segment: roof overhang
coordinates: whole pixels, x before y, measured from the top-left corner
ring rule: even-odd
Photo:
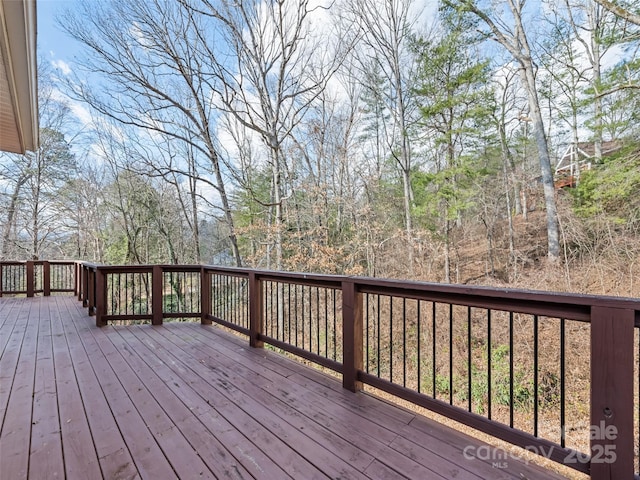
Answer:
[[[37,84],[36,37],[37,33],[36,12],[36,0],[0,0],[0,151],[23,153],[28,150],[37,150],[39,142]]]

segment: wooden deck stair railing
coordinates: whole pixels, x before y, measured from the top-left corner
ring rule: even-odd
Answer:
[[[640,442],[640,408],[638,399],[640,384],[640,301],[636,299],[500,289],[329,275],[278,272],[196,265],[103,266],[84,262],[16,262],[0,264],[0,294],[29,294],[74,291],[100,327],[112,322],[146,321],[159,326],[165,319],[198,320],[204,324],[218,323],[248,336],[251,347],[262,347],[265,343],[340,373],[345,388],[354,391],[369,385],[590,475],[592,479],[631,478],[640,471],[637,449]],[[589,444],[581,451],[575,448],[569,431],[583,411],[572,402],[582,394],[586,396],[582,428],[589,437]],[[575,368],[585,368],[589,386],[573,382]],[[589,346],[581,357],[574,358],[576,337]],[[53,273],[52,267],[74,275]],[[527,410],[524,424],[519,407]],[[55,277],[57,284],[45,285]]]

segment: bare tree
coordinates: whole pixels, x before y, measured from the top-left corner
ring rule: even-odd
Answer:
[[[536,69],[523,20],[523,12],[527,0],[506,0],[506,4],[511,17],[512,25],[508,25],[506,21],[498,16],[494,18],[486,11],[480,8],[475,1],[469,0],[447,1],[448,4],[472,13],[481,19],[488,27],[491,38],[503,46],[513,57],[519,66],[522,82],[528,94],[529,114],[533,123],[545,200],[548,247],[548,257],[551,262],[558,262],[560,254],[559,229],[555,193],[549,148],[541,110],[536,81]]]
[[[412,108],[410,95],[411,87],[412,58],[409,53],[408,42],[412,32],[411,0],[357,0],[352,2],[346,2],[345,9],[359,28],[360,43],[362,47],[357,57],[363,72],[368,72],[370,78],[372,71],[383,78],[384,83],[379,94],[386,108],[390,112],[392,124],[385,139],[388,143],[386,153],[395,159],[400,170],[403,188],[404,220],[407,238],[410,268],[413,268],[413,226],[412,215],[413,193],[411,183],[412,155],[409,133],[412,113]],[[368,88],[377,88],[374,84]]]
[[[0,163],[0,183],[4,184],[5,194],[8,200],[2,238],[1,258],[5,258],[10,254],[23,258],[37,259],[41,257],[46,246],[53,237],[62,235],[58,216],[54,207],[58,191],[73,174],[75,170],[75,158],[63,133],[70,118],[68,106],[57,98],[54,92],[50,73],[46,63],[42,62],[38,73],[39,83],[38,97],[40,112],[40,144],[37,150],[21,155],[8,155],[4,157],[9,161]]]
[[[580,45],[588,61],[591,73],[588,79],[592,92],[593,109],[592,126],[594,137],[594,158],[599,162],[602,158],[603,126],[603,102],[602,61],[607,52],[613,44],[604,40],[607,36],[611,36],[619,26],[619,20],[599,4],[591,0],[580,0],[576,1],[564,0],[564,13],[566,17],[566,22],[572,33],[571,40]],[[575,69],[576,65],[569,65],[569,68]]]
[[[216,141],[214,127],[216,112],[211,102],[212,85],[202,78],[207,67],[202,53],[207,51],[203,44],[198,19],[185,13],[179,5],[161,0],[146,1],[140,0],[129,1],[115,0],[108,5],[85,3],[76,12],[68,12],[60,21],[62,28],[88,48],[91,53],[81,62],[88,75],[98,73],[103,79],[95,81],[101,92],[78,79],[69,85],[74,95],[87,103],[100,113],[123,124],[145,129],[185,143],[208,160],[211,173],[214,179],[211,183],[218,195],[229,230],[229,243],[237,266],[242,264],[235,231],[233,216]]]
[[[249,129],[257,133],[266,149],[272,179],[271,217],[275,234],[275,268],[282,269],[285,201],[291,196],[284,185],[287,168],[286,144],[291,141],[296,129],[339,65],[342,55],[340,49],[331,46],[322,32],[327,28],[312,28],[313,14],[323,11],[322,7],[311,7],[309,0],[284,0],[266,3],[255,0],[213,2],[209,0],[180,0],[183,7],[194,17],[200,15],[210,20],[209,26],[221,36],[206,38],[202,30],[200,41],[207,46],[207,61],[217,93],[218,107]],[[223,53],[217,43],[224,40],[227,51]]]

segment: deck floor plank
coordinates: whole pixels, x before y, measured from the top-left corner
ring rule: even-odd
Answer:
[[[355,416],[337,402],[327,402],[312,392],[307,391],[286,378],[283,384],[276,388],[288,398],[289,403],[307,414],[312,415],[334,432],[338,432],[351,442],[351,448],[361,448],[365,451],[375,452],[376,457],[383,458],[390,468],[395,467],[394,471],[396,475],[400,472],[408,478],[466,478],[477,480],[481,478],[464,471],[461,476],[459,467],[446,470],[452,464],[436,456],[426,459],[425,464],[419,464],[396,449],[391,450],[387,445],[393,445],[398,436],[394,431],[384,429],[366,417]],[[223,366],[241,375],[240,379],[233,376],[230,380],[236,385],[241,382],[241,377],[250,375],[249,372],[240,372],[231,362]],[[365,471],[375,458],[370,457],[369,461],[362,467]],[[440,468],[440,471],[425,467],[429,463],[436,468]],[[214,361],[220,362],[221,357],[217,356]],[[218,348],[219,344],[208,348]]]
[[[257,478],[289,478],[289,474],[253,444],[253,431],[243,432],[238,429],[220,412],[209,398],[204,398],[191,386],[200,382],[199,377],[173,358],[163,353],[164,349],[146,334],[143,329],[126,329],[128,334],[139,337],[146,350],[141,349],[141,357],[148,363],[171,390],[179,396],[194,413],[199,421],[212,433],[212,439],[219,443],[219,447],[228,450],[236,461],[253,476]]]
[[[293,382],[286,377],[280,377],[277,381],[260,383],[258,379],[265,370],[258,361],[249,362],[250,368],[244,365],[242,359],[246,352],[239,353],[219,342],[202,342],[192,341],[193,348],[198,349],[202,354],[215,355],[214,359],[230,377],[235,386],[243,386],[243,390],[249,392],[255,391],[255,385],[259,385],[268,396],[263,398],[273,404],[272,397],[280,401],[274,405],[281,410],[279,415],[288,416],[292,411],[308,417],[305,428],[310,428],[318,434],[318,440],[329,441],[333,451],[340,450],[336,455],[344,455],[348,461],[364,468],[388,445],[396,438],[397,434],[383,428],[366,418],[353,416],[340,402],[330,403],[321,397]],[[290,376],[294,374],[296,369],[306,369],[302,364],[291,364]],[[183,338],[187,335],[180,329],[171,329],[170,332]],[[353,449],[357,441],[358,448]],[[197,327],[195,331],[203,330]]]
[[[127,359],[140,378],[145,378],[145,383],[149,389],[153,390],[155,396],[180,431],[185,435],[191,446],[197,453],[216,477],[233,478],[245,478],[251,475],[234,457],[232,453],[214,435],[217,429],[209,430],[201,420],[212,410],[192,388],[167,369],[163,372],[169,375],[169,381],[165,382],[159,375],[157,370],[165,368],[163,363],[146,363],[145,359],[154,358],[153,353],[142,340],[129,329],[119,329],[120,340],[114,338],[114,344],[127,354]],[[172,390],[169,385],[173,385],[177,390]]]
[[[164,384],[148,366],[143,367],[136,352],[126,344],[122,338],[116,335],[110,335],[108,339],[102,330],[94,330],[94,337],[101,343],[101,347],[119,376],[132,401],[137,407],[147,426],[158,442],[167,458],[179,477],[190,478],[214,478],[214,475],[176,425],[184,421],[193,414],[187,409],[181,407],[179,399],[173,394],[168,395],[169,391]]]
[[[341,475],[356,476],[357,472],[349,472],[348,467],[334,458],[330,465],[325,463],[331,458],[323,448],[298,431],[288,423],[268,414],[264,406],[241,392],[223,375],[200,361],[193,361],[193,355],[175,346],[155,329],[146,329],[146,333],[174,357],[171,363],[182,362],[182,369],[187,369],[194,379],[193,388],[220,413],[224,415],[235,427],[251,436],[255,446],[262,451],[294,478],[336,478],[337,472],[341,472]],[[318,462],[324,462],[325,474],[318,467]],[[305,455],[300,454],[300,450],[304,450]]]
[[[0,352],[2,352],[4,347],[4,335],[2,331],[5,327],[5,325],[14,324],[17,316],[16,313],[20,307],[17,299],[13,297],[0,297]]]
[[[56,308],[51,310],[51,329],[54,360],[56,387],[61,428],[62,443],[64,452],[66,478],[101,478],[101,471],[98,456],[92,436],[88,420],[88,415],[83,402],[65,334],[63,325],[70,317],[66,314],[61,314],[64,310],[60,308],[60,302],[56,302]]]
[[[24,336],[18,350],[19,354],[10,389],[8,400],[0,437],[0,479],[14,479],[27,478],[28,474],[33,402],[34,382],[36,363],[36,353],[38,340],[39,312],[39,302],[28,302],[19,312],[17,321],[18,325],[25,324]]]
[[[127,444],[122,435],[103,391],[92,367],[89,358],[94,352],[87,352],[75,327],[77,321],[88,321],[83,312],[76,303],[72,303],[66,300],[63,305],[67,309],[62,313],[64,332],[79,389],[87,417],[87,421],[91,431],[103,478],[140,478]]]
[[[264,367],[269,369],[284,368],[287,373],[287,378],[311,391],[322,395],[322,403],[326,404],[328,398],[332,404],[337,402],[345,406],[351,412],[361,414],[382,426],[394,430],[399,424],[407,424],[413,420],[416,414],[403,409],[389,408],[387,403],[376,398],[372,400],[368,395],[359,395],[353,396],[352,393],[343,389],[341,383],[328,375],[312,368],[307,368],[295,361],[280,355],[268,355],[268,351],[261,349],[250,349],[240,338],[233,336],[228,341],[221,344],[221,348],[229,348],[233,345],[237,346],[236,351],[242,352],[241,359],[242,364],[254,368],[260,369]],[[214,339],[217,334],[215,329],[195,327],[210,338],[211,344],[215,344]]]
[[[0,432],[4,422],[10,393],[12,388],[23,342],[27,327],[27,319],[28,313],[16,306],[8,311],[9,318],[5,322],[0,330],[0,336],[3,347],[0,351]],[[4,302],[12,299],[2,298],[0,301]],[[28,304],[25,309],[29,307]]]
[[[156,327],[146,325],[97,327],[73,296],[0,299],[0,478],[103,478],[107,479],[158,478],[279,479],[283,478],[424,479],[558,479],[562,477],[535,465],[509,459],[507,468],[494,468],[490,460],[464,456],[465,447],[487,445],[467,435],[366,393],[344,391],[339,380],[266,349],[251,349],[246,340],[217,327],[188,323],[169,323]]]
[[[108,355],[102,350],[103,345],[94,337],[93,332],[99,332],[98,337],[104,341],[103,332],[93,327],[84,319],[74,318],[74,322],[86,351],[90,352],[89,359],[102,390],[138,470],[142,478],[175,478],[176,474],[140,413],[137,407],[144,408],[145,404],[136,406],[122,384],[119,376],[122,372],[115,370],[110,361],[117,361],[116,352]],[[147,412],[152,416],[159,414],[155,409],[151,409]]]
[[[279,395],[279,386],[236,362],[234,358],[230,358],[216,350],[213,345],[198,342],[194,336],[192,342],[184,339],[182,334],[178,336],[178,328],[168,328],[159,333],[166,336],[176,346],[199,358],[201,364],[205,365],[218,382],[228,382],[244,396],[255,400],[267,409],[260,420],[274,418],[278,429],[289,423],[298,432],[304,431],[303,443],[294,437],[290,443],[291,447],[302,449],[307,442],[309,449],[326,448],[331,455],[344,460],[343,469],[328,473],[334,476],[361,476],[357,474],[373,461],[374,457],[370,454],[339,436],[335,431],[337,423],[328,416],[316,411],[317,415],[313,416],[306,409],[294,404],[293,400],[297,398],[297,392],[285,395]],[[317,445],[309,444],[304,436],[314,441]],[[323,466],[323,457],[316,460]],[[277,434],[284,435],[287,433],[274,430]],[[287,382],[285,377],[280,382]]]
[[[62,445],[60,420],[59,416],[51,330],[51,321],[50,302],[43,302],[40,306],[35,378],[33,397],[32,425],[29,460],[29,475],[34,478],[64,478],[65,474]]]

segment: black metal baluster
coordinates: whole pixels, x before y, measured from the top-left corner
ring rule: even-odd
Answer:
[[[334,288],[332,297],[333,305],[333,359],[336,360],[337,358],[337,335],[336,331],[337,325],[337,305],[336,298],[337,292]]]
[[[370,336],[369,317],[369,293],[365,293],[365,326],[366,324],[365,330],[366,334],[365,343],[365,371],[370,374],[369,363],[370,351],[369,340]]]
[[[381,295],[377,293],[377,376],[380,377],[381,371],[380,361],[381,339],[381,311],[380,309]]]
[[[283,287],[283,282],[276,282],[276,315],[275,319],[276,327],[276,339],[283,341],[284,339],[284,332],[281,331],[281,321],[280,321],[282,313],[281,310],[280,295],[282,291]],[[281,332],[282,333],[282,339],[280,336]]]
[[[453,305],[449,303],[449,402],[451,406],[453,403],[453,325]]]
[[[538,316],[534,314],[534,381],[534,436],[538,437],[538,339]]]
[[[390,368],[389,375],[389,381],[393,383],[393,297],[389,296],[389,356],[389,364]]]
[[[509,393],[510,397],[509,401],[510,407],[510,427],[514,428],[513,427],[514,423],[514,313],[509,311]]]
[[[298,286],[296,285],[294,289],[294,302],[295,308],[294,315],[295,337],[295,345],[297,348],[298,344],[298,330],[299,332],[298,323],[298,313],[299,309],[298,304]]]
[[[324,290],[324,302],[325,324],[325,358],[329,358],[328,353],[329,334],[328,331],[328,293],[326,287]]]
[[[491,420],[492,416],[492,354],[491,331],[491,311],[489,308],[487,311],[487,329],[488,333],[487,338],[487,353],[488,363],[487,379],[488,401],[488,419]]]
[[[560,321],[560,422],[561,426],[560,433],[560,441],[561,447],[565,448],[565,413],[566,415],[565,406],[565,320],[563,317]]]
[[[437,398],[436,393],[436,312],[436,302],[432,302],[432,396],[434,399]]]
[[[292,345],[291,336],[291,284],[288,284],[287,294],[288,300],[287,299],[288,305],[287,319],[288,329],[288,343]]]
[[[312,292],[312,287],[308,286],[308,297],[309,319],[309,342],[308,351],[311,352],[313,345],[313,315]]]
[[[300,326],[300,331],[302,339],[301,348],[305,349],[304,348],[304,329],[305,331],[304,314],[305,309],[304,306],[304,285],[303,285],[301,286],[300,287],[300,307],[302,310],[302,317],[300,320],[303,322]]]
[[[217,318],[221,318],[220,309],[220,299],[219,278],[219,274],[215,273],[213,276],[212,286],[213,292],[212,291],[214,301],[212,302],[214,310],[214,314]]]
[[[472,322],[471,307],[467,307],[467,371],[468,379],[467,377],[468,399],[468,411],[471,412],[472,410]]]
[[[316,323],[317,349],[316,353],[320,356],[320,298],[319,287],[316,287]]]
[[[421,393],[421,365],[422,361],[421,352],[421,300],[418,300],[417,303],[417,363],[417,389],[418,393]]]
[[[403,297],[402,309],[403,325],[403,387],[406,387],[406,298]]]

